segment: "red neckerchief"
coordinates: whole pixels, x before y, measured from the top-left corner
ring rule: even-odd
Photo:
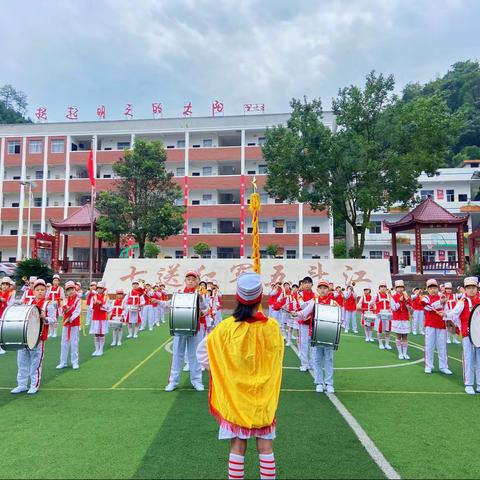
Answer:
[[[265,322],[268,320],[268,316],[267,318],[262,312],[257,312],[254,316],[254,317],[244,320],[248,323],[253,323],[258,321]]]

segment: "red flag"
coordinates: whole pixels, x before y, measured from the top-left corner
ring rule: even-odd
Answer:
[[[96,183],[95,172],[94,174],[93,156],[93,152],[91,149],[90,152],[88,159],[87,164],[88,173],[91,185],[95,188]]]

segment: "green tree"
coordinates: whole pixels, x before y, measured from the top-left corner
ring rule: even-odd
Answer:
[[[28,278],[31,276],[35,276],[43,279],[47,282],[52,282],[53,272],[50,267],[49,267],[39,259],[33,259],[29,258],[22,261],[18,262],[14,277],[16,281],[17,285],[22,285],[24,277]]]
[[[347,258],[347,255],[346,242],[343,240],[339,241],[336,241],[333,246],[333,254],[334,258]]]
[[[116,207],[116,211],[114,219],[115,229],[108,220],[98,224],[99,235],[112,235],[131,234],[139,245],[139,257],[143,258],[146,241],[154,242],[159,239],[165,239],[180,232],[183,226],[183,207],[176,206],[175,202],[181,198],[181,191],[179,186],[172,181],[173,174],[167,172],[165,167],[166,151],[161,142],[149,142],[139,138],[135,143],[133,150],[126,150],[123,157],[113,165],[113,171],[119,178],[114,191],[101,193],[97,205],[98,210],[104,215],[110,215]]]
[[[26,112],[28,104],[26,94],[23,92],[15,89],[12,85],[7,84],[0,88],[0,123],[31,123],[30,119],[26,118]]]
[[[96,223],[97,229],[96,236],[105,242],[120,245],[121,236],[129,232],[128,216],[127,214],[129,207],[128,199],[118,195],[118,192],[105,191],[101,191],[96,201],[96,208],[103,214],[97,218]]]
[[[269,174],[265,188],[271,196],[289,201],[300,201],[309,204],[315,211],[328,207],[349,224],[353,232],[353,255],[359,257],[363,251],[366,230],[369,226],[372,212],[387,209],[394,204],[409,205],[418,187],[417,177],[424,171],[433,174],[446,156],[458,130],[456,118],[451,115],[445,101],[438,96],[423,97],[407,102],[401,102],[393,95],[394,81],[392,76],[377,75],[372,71],[366,78],[365,87],[350,86],[340,90],[332,105],[339,127],[337,132],[333,133],[321,123],[322,111],[320,100],[307,101],[291,100],[292,114],[286,126],[278,126],[267,130],[263,151]]]
[[[203,242],[199,242],[193,246],[194,253],[199,256],[202,257],[202,256],[207,254],[210,250],[210,246],[207,243]]]
[[[146,258],[157,258],[160,252],[160,247],[156,244],[151,242],[147,242],[145,245],[145,249],[144,254]]]
[[[267,246],[266,251],[267,255],[271,257],[275,257],[278,253],[280,247],[278,245],[274,244],[271,244]]]

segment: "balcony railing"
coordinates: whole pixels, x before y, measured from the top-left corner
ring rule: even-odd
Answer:
[[[424,262],[423,265],[423,270],[426,271],[443,271],[454,270],[456,271],[459,267],[459,262],[457,261],[434,261],[432,262]]]

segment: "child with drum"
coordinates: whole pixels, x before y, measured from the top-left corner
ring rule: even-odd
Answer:
[[[110,324],[112,327],[112,341],[111,346],[121,346],[122,344],[123,328],[126,323],[126,320],[124,311],[125,301],[125,297],[123,289],[117,289],[115,293],[115,298],[111,306],[110,317]]]
[[[47,295],[47,299],[52,302],[56,306],[57,310],[55,322],[50,326],[49,331],[49,336],[55,338],[57,337],[58,323],[61,312],[61,303],[65,298],[65,294],[63,289],[60,284],[60,276],[57,274],[53,274],[52,284],[48,290]]]
[[[14,290],[13,292],[11,288],[13,281],[8,277],[3,277],[1,281],[0,290],[0,320],[1,320],[4,312],[7,307],[13,305],[15,301],[15,295]],[[4,354],[7,352],[0,347],[0,354]]]
[[[476,382],[476,392],[480,394],[480,348],[476,348],[472,343],[469,330],[470,316],[474,307],[480,304],[478,281],[476,277],[466,277],[464,281],[465,294],[457,303],[455,307],[446,314],[447,320],[454,322],[460,329],[462,337],[463,354],[462,359],[464,376],[465,392],[471,395],[475,394],[474,386]]]
[[[443,295],[446,299],[444,307],[445,312],[447,317],[449,316],[449,312],[453,310],[457,303],[457,297],[455,293],[453,293],[453,287],[451,282],[445,282]],[[447,344],[453,343],[458,344],[462,343],[457,339],[457,334],[460,334],[460,331],[453,321],[447,321]]]
[[[391,293],[387,286],[387,282],[382,282],[379,286],[379,292],[373,297],[372,303],[375,307],[377,318],[375,322],[375,329],[377,332],[377,337],[379,345],[379,349],[384,349],[391,350],[390,341],[391,319],[392,315],[390,302],[391,298]]]
[[[230,440],[230,451],[228,465],[228,478],[244,479],[244,462],[248,439],[255,438],[260,464],[260,478],[276,479],[276,467],[273,449],[273,440],[276,434],[276,415],[281,387],[284,344],[278,322],[259,312],[263,289],[261,276],[255,273],[245,273],[238,278],[236,291],[237,305],[232,316],[222,321],[207,338],[200,343],[197,350],[198,361],[205,367],[210,369],[211,377],[209,400],[210,412],[220,424],[218,438],[222,440]],[[261,349],[256,347],[262,345]]]
[[[334,393],[334,382],[333,378],[334,372],[334,346],[316,345],[312,347],[314,379],[316,386],[316,392],[323,393],[325,389],[329,393]],[[316,302],[323,305],[330,305],[338,307],[338,305],[334,299],[333,295],[329,290],[329,286],[327,280],[320,280],[318,284],[318,295],[316,299],[309,300],[296,315],[299,321],[309,318],[311,318],[310,325],[310,330],[313,320],[313,316]]]
[[[69,347],[71,350],[71,361],[73,369],[79,369],[79,336],[80,326],[81,304],[81,300],[76,293],[75,283],[69,280],[65,285],[66,298],[63,305],[61,305],[63,320],[63,325],[61,341],[61,349],[60,362],[56,368],[61,369],[66,368],[68,361],[68,355]]]
[[[102,356],[105,342],[105,336],[108,332],[108,302],[109,300],[106,291],[106,287],[104,282],[97,282],[96,292],[91,301],[92,313],[92,321],[90,330],[90,334],[94,335],[95,349],[91,356]]]
[[[452,375],[451,371],[448,367],[448,361],[446,341],[446,327],[444,305],[446,301],[445,297],[442,298],[439,294],[438,282],[434,279],[429,279],[426,283],[428,294],[423,296],[421,300],[424,307],[425,313],[425,374],[431,374],[434,368],[434,353],[436,348],[438,355],[440,372],[447,375]]]
[[[407,353],[408,347],[408,335],[410,332],[410,319],[408,307],[410,306],[410,299],[405,291],[404,280],[396,280],[394,285],[395,291],[391,298],[392,318],[392,332],[396,334],[396,344],[398,352],[398,358],[402,360],[409,360],[410,358]]]
[[[371,308],[372,302],[371,287],[364,287],[363,294],[360,298],[357,304],[357,308],[361,313],[361,322],[364,328],[365,334],[365,342],[374,342],[373,335],[373,329],[375,322],[376,315]],[[338,304],[338,297],[334,296],[335,300]]]
[[[298,347],[299,349],[301,366],[300,367],[300,371],[305,372],[311,369],[312,359],[313,352],[312,352],[310,343],[311,323],[313,319],[313,311],[309,316],[303,317],[296,316],[299,327]],[[304,309],[307,303],[315,300],[315,293],[312,291],[313,281],[311,277],[307,276],[302,281],[302,290],[299,296],[300,305],[300,309]]]
[[[202,366],[197,362],[196,352],[198,345],[201,340],[199,334],[192,336],[186,336],[174,335],[173,342],[173,347],[172,362],[168,382],[164,390],[170,392],[177,388],[180,381],[182,367],[186,354],[188,357],[188,361],[191,383],[195,390],[200,391],[204,391],[204,386],[202,382]],[[192,270],[185,273],[185,287],[178,292],[183,293],[194,293],[198,291],[199,282],[200,278],[198,272]],[[200,304],[200,311],[206,311],[206,305],[199,294]],[[164,304],[168,305],[169,301]]]
[[[127,312],[126,318],[128,326],[128,333],[127,338],[138,338],[138,331],[143,320],[140,313],[140,309],[144,304],[145,302],[143,294],[144,290],[140,286],[139,281],[133,280],[131,289],[127,296],[125,305]]]
[[[28,395],[36,394],[40,387],[42,366],[45,342],[48,337],[48,326],[54,322],[56,318],[56,309],[52,302],[46,301],[46,282],[42,279],[37,279],[33,284],[33,291],[34,297],[31,301],[30,305],[36,305],[40,311],[40,317],[42,324],[39,341],[36,347],[32,351],[22,347],[17,353],[17,364],[18,368],[17,379],[17,387],[10,391],[13,394],[18,394],[26,391]],[[27,387],[30,378],[30,386],[27,392]]]

